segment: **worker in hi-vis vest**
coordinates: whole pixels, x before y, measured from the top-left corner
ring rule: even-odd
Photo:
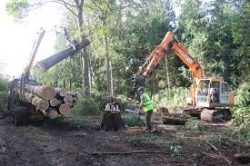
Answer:
[[[147,129],[150,133],[152,129],[152,125],[151,121],[154,107],[153,108],[153,104],[148,94],[144,92],[144,88],[143,87],[139,87],[138,89],[138,93],[140,96],[141,103],[140,106],[142,109],[146,114],[146,121]]]

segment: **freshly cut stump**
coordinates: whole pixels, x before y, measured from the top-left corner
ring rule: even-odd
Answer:
[[[117,131],[121,129],[124,129],[125,127],[125,126],[122,120],[120,112],[104,111],[103,118],[101,124],[101,129],[105,130],[106,131]]]

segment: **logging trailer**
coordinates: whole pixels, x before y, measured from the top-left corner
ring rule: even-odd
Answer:
[[[9,90],[8,95],[8,101],[7,106],[8,112],[12,118],[13,123],[18,126],[19,125],[27,124],[30,120],[35,121],[35,123],[43,122],[46,117],[52,118],[51,119],[55,118],[57,114],[61,114],[69,107],[66,101],[73,100],[69,95],[67,98],[65,93],[59,89],[48,86],[39,86],[35,80],[31,80],[29,76],[31,68],[33,63],[38,49],[42,39],[45,33],[45,30],[41,30],[38,35],[35,41],[31,52],[29,61],[20,78],[15,79],[11,81]],[[75,41],[71,43],[72,45],[68,48],[45,59],[41,61],[37,62],[36,67],[43,71],[47,70],[61,61],[76,54],[79,51],[89,45],[89,40],[85,39],[80,42]],[[59,93],[63,98],[62,102],[60,103],[60,107],[58,106],[59,100],[53,97]],[[61,95],[64,94],[65,96]]]

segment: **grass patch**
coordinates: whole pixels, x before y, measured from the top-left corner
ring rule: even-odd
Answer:
[[[145,125],[145,124],[143,120],[140,116],[136,115],[127,115],[129,114],[122,116],[122,118],[125,124],[129,127],[141,127]]]
[[[201,121],[196,119],[191,118],[190,120],[189,118],[185,125],[185,129],[192,132],[200,132],[205,131],[208,129],[203,125],[201,125]]]
[[[70,123],[77,129],[86,128],[84,127],[89,127],[89,126],[97,121],[100,121],[100,117],[102,116],[105,104],[105,100],[103,96],[101,95],[93,95],[88,98],[86,98],[83,100],[75,104],[69,113],[65,114],[64,119],[64,121],[66,121]]]
[[[0,74],[0,111],[3,111],[6,103],[7,103],[7,97],[8,85],[8,81],[5,77]]]
[[[126,139],[127,142],[134,144],[150,143],[158,143],[158,141],[156,141],[160,138],[159,137],[155,135],[151,135],[146,133],[146,134],[139,135],[127,136]]]

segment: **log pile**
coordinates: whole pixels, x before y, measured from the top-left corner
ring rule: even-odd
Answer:
[[[32,104],[36,109],[36,111],[39,111],[49,118],[54,119],[61,115],[65,114],[70,111],[70,107],[77,99],[77,94],[68,91],[64,89],[56,88],[55,88],[51,86],[42,86],[26,84],[24,90],[24,95],[23,95],[26,101]]]

